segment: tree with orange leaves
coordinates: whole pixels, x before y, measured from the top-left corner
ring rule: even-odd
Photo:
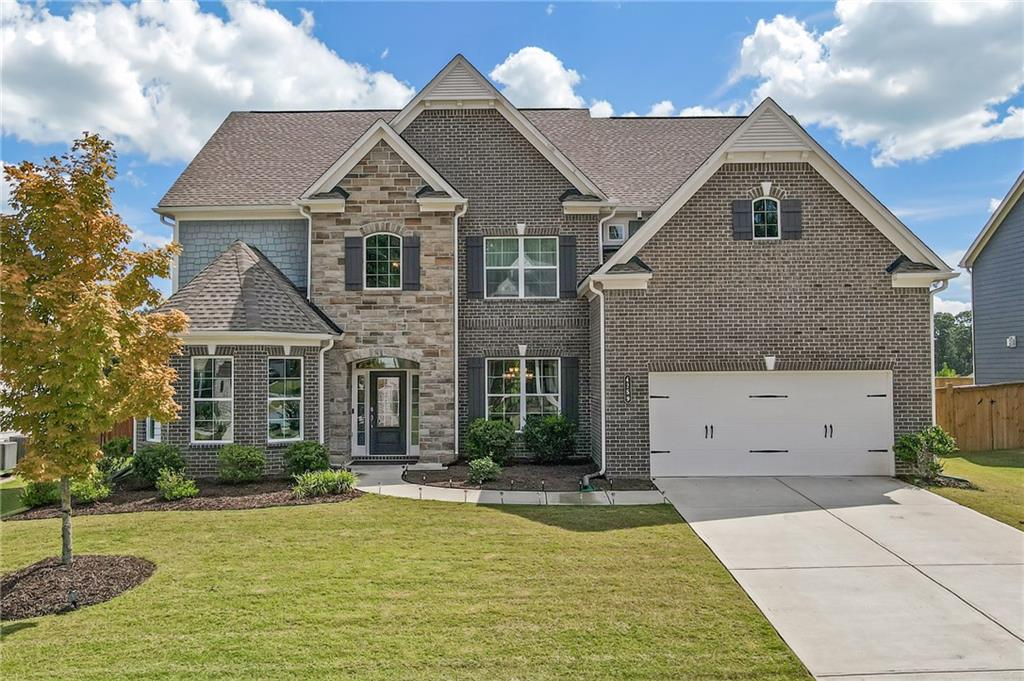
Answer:
[[[72,562],[70,479],[87,477],[100,456],[98,437],[119,422],[144,413],[163,421],[174,420],[180,407],[173,400],[175,374],[168,359],[181,349],[179,336],[188,325],[182,312],[146,313],[162,300],[149,279],[168,276],[177,244],[139,252],[129,249],[132,231],[113,210],[111,182],[116,175],[112,144],[95,135],[84,134],[67,153],[38,165],[27,161],[4,167],[4,176],[11,184],[10,202],[13,212],[2,216],[0,226],[0,429],[20,431],[27,435],[28,452],[17,468],[20,475],[32,481],[60,481],[62,504],[62,559],[65,566]]]

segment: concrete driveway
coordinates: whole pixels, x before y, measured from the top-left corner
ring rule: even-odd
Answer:
[[[656,484],[712,550],[817,678],[919,681],[934,679],[942,681],[1024,679],[1024,533],[924,490],[887,478],[658,478]]]

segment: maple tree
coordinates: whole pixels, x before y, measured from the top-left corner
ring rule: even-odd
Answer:
[[[176,374],[168,359],[179,350],[188,319],[182,312],[149,313],[163,298],[150,279],[168,276],[178,244],[138,251],[128,248],[134,232],[113,210],[111,182],[116,175],[113,144],[95,135],[83,134],[65,155],[51,157],[40,165],[28,161],[4,167],[4,177],[10,184],[10,213],[2,215],[0,227],[0,429],[20,431],[27,436],[27,452],[16,471],[30,481],[60,481],[62,502],[62,562],[72,563],[70,479],[88,477],[102,454],[98,445],[100,435],[133,416],[150,415],[163,422],[175,419],[178,412],[173,386]]]

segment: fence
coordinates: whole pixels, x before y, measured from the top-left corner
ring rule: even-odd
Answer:
[[[996,449],[1007,449],[1024,447],[1024,382],[983,385],[948,386],[936,388],[936,423],[955,437],[960,448],[965,451],[978,451]]]
[[[938,388],[942,388],[948,385],[958,386],[975,384],[973,376],[963,376],[945,377],[937,376],[935,379],[935,386]]]
[[[99,443],[102,446],[112,439],[119,437],[132,437],[133,420],[129,419],[114,426],[114,428],[100,436]]]

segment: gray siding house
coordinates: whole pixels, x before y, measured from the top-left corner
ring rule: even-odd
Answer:
[[[561,413],[579,425],[576,449],[611,476],[892,473],[892,437],[932,423],[931,287],[957,275],[837,163],[776,103],[768,99],[746,117],[593,118],[587,109],[518,109],[462,57],[451,60],[401,111],[232,112],[166,194],[155,210],[172,221],[181,247],[167,308],[183,309],[192,318],[183,353],[175,361],[180,418],[164,425],[139,416],[136,443],[158,440],[180,445],[194,474],[212,474],[218,448],[232,441],[264,447],[274,471],[286,446],[301,439],[323,442],[337,462],[451,462],[460,454],[469,423],[478,418],[507,420],[518,428],[532,415]]]
[[[1024,200],[1024,173],[1022,173],[967,251],[960,264],[972,273],[973,351],[976,384],[1024,381]]]

